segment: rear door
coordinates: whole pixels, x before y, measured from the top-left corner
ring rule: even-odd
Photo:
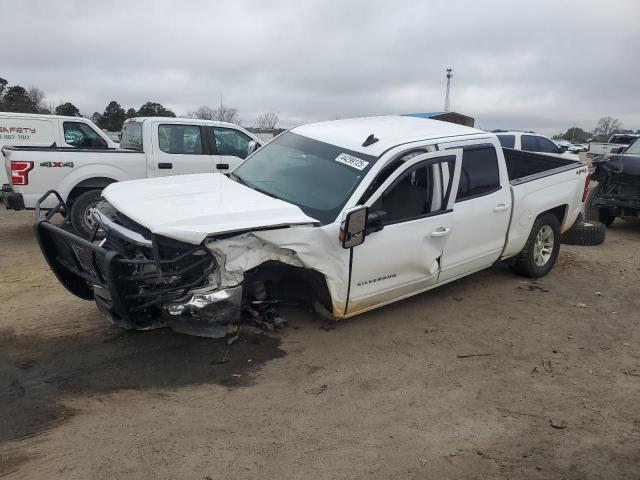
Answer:
[[[353,248],[352,266],[347,314],[352,314],[417,293],[435,284],[438,279],[440,258],[454,227],[454,216],[453,207],[460,174],[461,150],[420,154],[408,160],[386,179],[366,203],[370,208],[370,212],[387,212],[382,230],[368,234],[363,244]]]
[[[209,127],[213,141],[213,150],[217,154],[215,163],[216,171],[223,173],[230,171],[243,162],[247,155],[249,144],[253,139],[240,130],[229,127]]]
[[[442,256],[440,281],[449,280],[489,266],[498,260],[504,246],[512,208],[510,186],[504,160],[498,161],[502,156],[490,139],[476,140],[438,144],[441,149],[463,149],[461,174],[454,209],[456,217],[456,226]]]
[[[205,126],[176,123],[168,123],[157,122],[152,125],[153,133],[153,162],[155,167],[154,176],[165,176],[200,173],[211,173],[215,171],[214,164],[214,156],[210,150]]]

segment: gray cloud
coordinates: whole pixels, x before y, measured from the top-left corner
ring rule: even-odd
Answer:
[[[250,125],[261,111],[278,111],[285,126],[326,118],[436,110],[442,109],[444,98],[444,68],[453,66],[452,109],[474,116],[481,127],[531,128],[550,134],[575,124],[591,129],[600,116],[618,116],[627,128],[640,128],[640,100],[636,87],[640,72],[635,46],[640,45],[640,4],[634,0],[611,2],[558,1],[518,2],[496,1],[320,1],[220,2],[198,1],[115,1],[105,2],[67,1],[36,1],[5,3],[2,8],[0,76],[15,84],[40,86],[52,101],[71,101],[87,114],[102,110],[111,99],[137,108],[146,101],[158,101],[183,115],[201,105],[218,105],[221,94],[226,104],[239,108],[243,123]]]

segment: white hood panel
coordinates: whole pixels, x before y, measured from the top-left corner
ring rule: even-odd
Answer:
[[[113,183],[104,189],[103,197],[126,216],[157,234],[178,240],[196,244],[202,242],[208,235],[267,227],[318,223],[318,221],[308,216],[297,206],[261,193],[238,183],[219,173],[162,177]]]

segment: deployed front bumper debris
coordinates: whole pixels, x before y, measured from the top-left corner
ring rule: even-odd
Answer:
[[[156,236],[137,227],[129,220],[116,214],[109,215],[109,205],[102,205],[100,221],[106,228],[106,239],[99,244],[84,239],[50,222],[52,214],[41,220],[39,205],[37,209],[36,235],[45,258],[61,283],[73,294],[87,300],[95,299],[97,306],[111,322],[125,329],[149,329],[169,327],[176,331],[199,336],[224,337],[229,331],[235,332],[241,316],[242,300],[242,286],[221,289],[211,283],[217,264],[210,250],[201,245],[195,246]],[[70,211],[58,196],[60,204],[51,211],[63,213]]]

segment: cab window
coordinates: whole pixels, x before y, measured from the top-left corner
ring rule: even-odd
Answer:
[[[502,147],[509,148],[513,149],[515,146],[515,136],[513,135],[497,135],[498,139],[500,142]]]
[[[559,148],[555,143],[548,139],[544,137],[537,137],[538,145],[538,152],[551,153],[559,153]]]
[[[216,149],[218,155],[228,156],[232,156],[244,159],[247,157],[248,144],[252,139],[243,133],[235,129],[219,127],[213,127]]]
[[[521,150],[536,152],[538,148],[538,143],[536,137],[537,136],[527,135],[522,135],[521,138]]]
[[[196,155],[203,154],[203,145],[202,141],[201,130],[199,126],[174,124],[170,125],[159,125],[158,129],[159,145],[160,150],[166,153],[173,154],[189,154]]]
[[[85,123],[77,122],[71,122],[65,121],[63,124],[64,139],[65,143],[73,147],[80,148],[107,148],[107,143],[95,130]]]
[[[437,162],[427,160],[419,163],[401,174],[371,206],[371,211],[386,211],[385,224],[391,224],[415,219],[439,213],[445,211],[450,192],[452,176],[448,173],[453,171],[456,156],[441,157]]]

